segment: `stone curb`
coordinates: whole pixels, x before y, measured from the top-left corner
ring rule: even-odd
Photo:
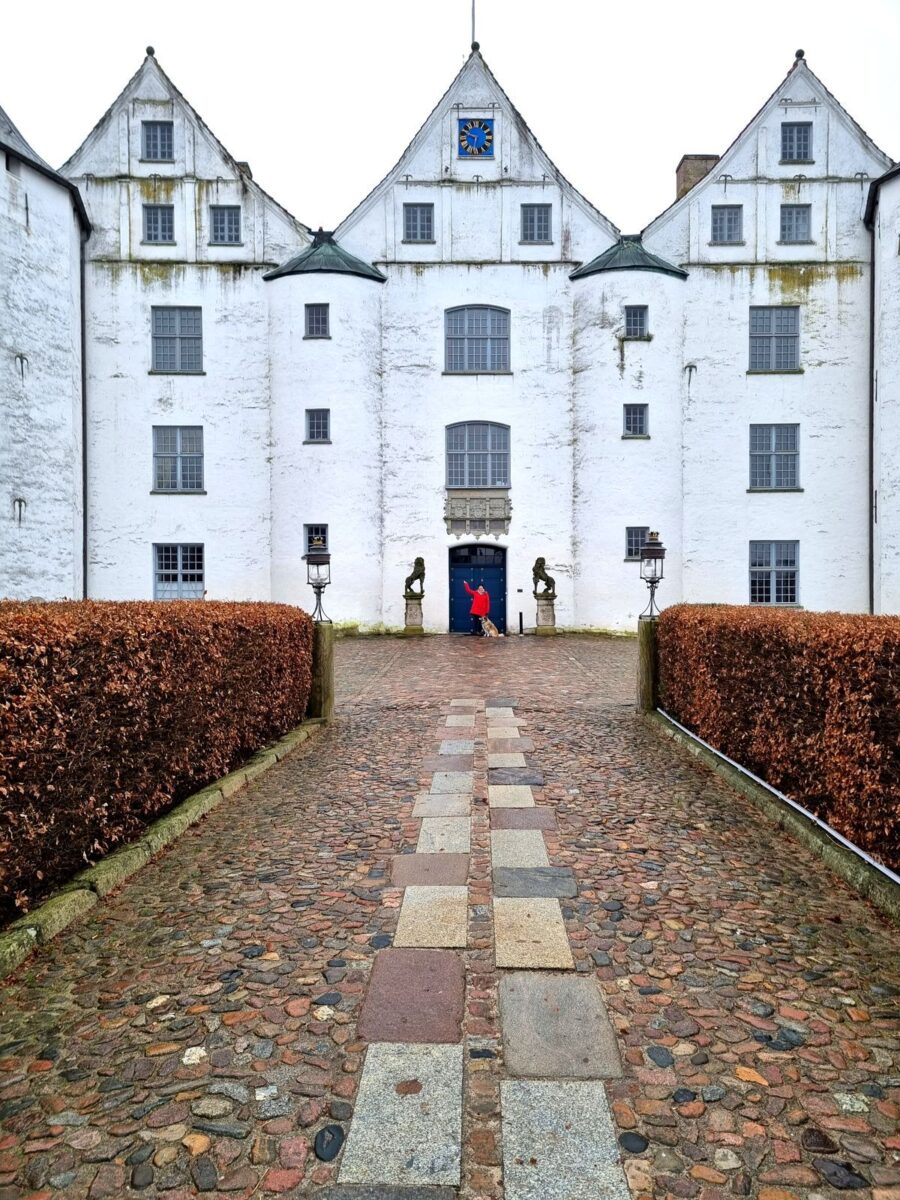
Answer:
[[[142,868],[161,850],[170,844],[223,800],[235,793],[283,759],[326,724],[320,717],[307,720],[273,744],[259,751],[237,769],[184,800],[150,825],[138,839],[112,852],[93,866],[79,873],[56,893],[0,933],[0,981],[10,974],[39,946],[44,944],[91,909],[99,900]]]
[[[821,859],[826,865],[893,922],[900,924],[900,888],[877,869],[836,840],[802,813],[784,803],[777,795],[750,779],[716,754],[673,725],[660,712],[646,713],[646,719],[655,729],[671,738],[726,780],[734,788],[753,802],[771,820],[786,830]]]

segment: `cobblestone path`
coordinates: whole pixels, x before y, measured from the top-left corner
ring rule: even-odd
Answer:
[[[339,720],[335,726],[232,799],[18,971],[0,995],[0,1200],[56,1197],[313,1195],[335,1200],[465,1200],[757,1196],[762,1200],[821,1200],[852,1189],[879,1200],[900,1200],[900,996],[896,930],[715,776],[631,713],[634,643],[584,638],[484,640],[350,641],[338,646]]]

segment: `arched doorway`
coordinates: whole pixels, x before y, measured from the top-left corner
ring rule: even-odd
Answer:
[[[449,548],[449,632],[471,633],[472,623],[470,615],[471,600],[464,588],[464,580],[474,588],[483,583],[491,598],[490,617],[501,633],[506,633],[506,549],[497,546],[481,544],[472,544]]]

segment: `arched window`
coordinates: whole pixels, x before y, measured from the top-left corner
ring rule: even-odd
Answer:
[[[446,428],[447,488],[508,488],[510,484],[510,431],[508,426],[484,422],[470,422],[450,425]]]
[[[452,373],[508,372],[510,368],[509,340],[510,336],[510,315],[508,310],[490,306],[465,306],[445,310],[446,371]]]

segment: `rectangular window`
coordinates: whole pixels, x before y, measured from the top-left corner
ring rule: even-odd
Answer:
[[[310,338],[326,338],[330,336],[329,329],[329,304],[305,304],[305,337]]]
[[[434,204],[404,204],[403,208],[404,222],[403,240],[409,242],[434,242]]]
[[[781,123],[781,160],[787,162],[812,162],[812,122],[802,122],[800,123]]]
[[[240,206],[210,206],[210,241],[215,244],[239,244],[241,240],[241,211]]]
[[[712,205],[712,211],[711,242],[718,244],[740,244],[743,238],[742,227],[742,205]]]
[[[490,423],[473,423],[450,425],[446,432],[447,464],[447,488],[508,488],[510,484],[510,432],[508,427]]]
[[[201,373],[203,369],[202,332],[202,311],[200,307],[152,307],[152,371],[168,373]]]
[[[155,544],[154,549],[154,600],[202,599],[205,593],[204,580],[204,544]]]
[[[153,428],[154,491],[203,491],[203,427],[183,427],[157,426]]]
[[[327,550],[329,549],[328,536],[328,524],[304,524],[304,541],[307,553],[311,552],[314,548]],[[315,545],[318,541],[322,544]]]
[[[168,205],[143,205],[143,241],[150,243],[174,243],[174,206]]]
[[[807,204],[801,205],[782,205],[780,219],[780,241],[788,243],[808,243],[811,239],[811,206]]]
[[[173,121],[142,121],[142,159],[152,161],[174,161],[174,148]]]
[[[641,549],[647,541],[647,536],[649,532],[649,526],[645,527],[626,527],[626,552],[625,556],[626,560],[639,560]]]
[[[624,412],[624,437],[644,437],[648,435],[648,404],[627,404],[623,406]]]
[[[799,487],[799,424],[751,424],[750,429],[750,488],[792,489]]]
[[[750,541],[750,604],[791,605],[798,603],[799,541]]]
[[[306,409],[306,440],[313,442],[328,442],[330,438],[330,409]]]
[[[507,372],[510,368],[510,318],[507,310],[497,308],[474,306],[448,310],[445,316],[446,342],[446,372]]]
[[[799,306],[781,306],[777,307],[750,307],[750,357],[749,370],[754,371],[781,371],[796,370],[800,367],[799,352]]]
[[[522,204],[521,209],[521,241],[527,243],[548,243],[552,242],[551,225],[551,216],[552,206],[548,204]]]
[[[648,332],[648,306],[625,306],[625,337],[630,338],[639,338],[646,337]]]

